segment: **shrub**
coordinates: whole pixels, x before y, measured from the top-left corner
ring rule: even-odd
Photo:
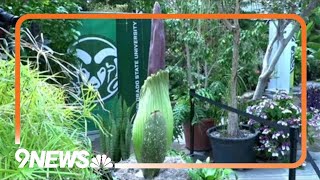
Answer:
[[[39,153],[46,150],[73,151],[87,150],[92,155],[91,145],[90,141],[86,135],[86,130],[82,123],[86,124],[87,120],[91,120],[99,124],[96,118],[91,114],[90,109],[95,106],[91,102],[90,97],[94,97],[95,95],[89,92],[85,95],[90,99],[85,98],[82,104],[75,102],[72,104],[65,104],[66,92],[59,86],[46,83],[45,79],[54,77],[45,76],[34,70],[30,70],[29,66],[21,65],[21,141],[20,145],[14,144],[14,109],[15,102],[14,87],[14,61],[0,61],[0,138],[0,177],[6,179],[65,179],[69,178],[74,179],[95,179],[99,178],[90,168],[82,169],[76,167],[72,168],[61,168],[47,169],[39,167],[35,168],[28,168],[28,163],[23,169],[18,169],[19,163],[14,159],[15,153],[20,147],[30,151],[33,150]]]
[[[56,54],[56,56],[62,58],[70,63],[75,64],[77,61],[76,56],[72,52],[68,53],[67,51],[70,45],[76,41],[80,35],[78,28],[82,25],[80,21],[76,20],[67,20],[64,19],[60,20],[28,20],[23,23],[23,29],[29,29],[33,37],[32,39],[26,34],[21,34],[21,38],[29,42],[36,43],[42,48],[42,51],[50,51],[52,48],[55,52],[64,53],[62,54]],[[27,14],[42,13],[49,13],[54,14],[58,13],[62,14],[75,13],[79,13],[81,9],[79,5],[69,0],[45,0],[41,1],[35,0],[28,0],[27,3],[21,3],[21,1],[14,0],[4,4],[3,8],[9,12],[15,15],[20,16]],[[39,53],[28,49],[23,52],[22,56],[28,56],[29,60],[37,63],[41,71],[45,71],[47,65],[44,61],[43,57],[38,57]],[[51,72],[46,74],[53,74],[60,73],[60,66],[54,63],[51,67]],[[64,76],[64,78],[60,78],[57,80],[61,83],[69,83],[69,79]],[[59,74],[62,76],[65,74]]]

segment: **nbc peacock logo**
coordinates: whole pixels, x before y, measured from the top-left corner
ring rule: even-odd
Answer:
[[[94,170],[107,169],[114,168],[114,162],[112,162],[111,158],[107,157],[108,156],[104,154],[102,155],[96,155],[93,159],[92,157],[90,167],[96,169]]]

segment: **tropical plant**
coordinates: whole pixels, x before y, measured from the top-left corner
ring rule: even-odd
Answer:
[[[171,147],[173,136],[173,114],[169,94],[169,76],[168,71],[165,70],[165,33],[163,20],[159,19],[153,19],[151,26],[151,37],[149,55],[148,73],[149,77],[145,81],[140,91],[139,105],[133,126],[133,145],[136,158],[138,163],[161,163],[163,162],[168,151]],[[145,178],[153,178],[159,174],[159,169],[142,169]],[[156,2],[152,13],[161,13],[160,5]]]
[[[111,134],[106,134],[102,132],[100,133],[101,143],[101,148],[102,152],[108,154],[111,159],[116,162],[130,158],[131,143],[132,135],[132,112],[134,105],[128,107],[126,102],[120,96],[112,107],[112,108],[108,110],[109,118],[103,122],[104,128]]]
[[[234,174],[235,178],[238,179],[236,174],[230,169],[224,169],[208,168],[204,168],[202,169],[192,169],[188,170],[188,174],[191,180],[226,180],[231,179],[231,175]],[[209,163],[210,163],[210,157],[208,157],[204,163]],[[197,160],[196,163],[203,163],[199,160]]]

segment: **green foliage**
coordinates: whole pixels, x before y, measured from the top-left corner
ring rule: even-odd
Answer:
[[[126,4],[121,4],[111,5],[99,2],[96,3],[92,2],[88,4],[88,11],[97,12],[105,12],[103,13],[110,12],[117,12],[115,13],[124,12],[129,12],[130,10],[130,6]]]
[[[158,0],[132,0],[132,3],[133,9],[138,9],[136,10],[141,11],[145,13],[152,13],[152,10],[155,3],[157,1],[159,2],[162,7],[162,5],[161,0],[160,1]]]
[[[23,148],[29,151],[33,150],[37,152],[57,150],[64,151],[74,151],[87,150],[92,157],[91,143],[89,139],[86,135],[86,130],[84,125],[89,120],[94,122],[98,125],[101,123],[91,114],[91,110],[95,107],[91,100],[96,97],[96,93],[89,89],[84,99],[83,104],[77,101],[72,104],[66,104],[65,101],[67,92],[61,86],[49,84],[45,82],[48,78],[55,78],[51,76],[44,76],[39,71],[31,70],[29,66],[21,65],[21,145],[14,144],[15,137],[14,134],[14,107],[15,103],[14,74],[14,60],[11,61],[0,61],[0,138],[0,175],[1,179],[74,179],[95,179],[99,178],[90,168],[82,169],[76,167],[72,168],[61,168],[47,169],[38,167],[34,168],[28,168],[29,164],[20,170],[18,167],[19,163],[15,159],[15,153],[19,148]]]
[[[175,124],[174,129],[174,138],[177,139],[180,137],[182,137],[183,129],[182,125],[190,120],[190,104],[189,93],[182,96],[176,95],[172,95],[174,103],[173,111],[174,123]],[[217,123],[219,123],[222,116],[224,116],[224,111],[217,107],[209,104],[205,102],[195,99],[195,112],[192,124],[200,123],[203,119],[207,118],[211,118]],[[224,91],[224,86],[219,82],[213,82],[208,89],[202,88],[197,90],[196,93],[204,97],[211,99],[215,101],[221,101]]]
[[[222,169],[208,168],[205,168],[201,169],[190,169],[188,172],[188,174],[191,180],[227,180],[231,178],[230,176],[234,173],[231,169]],[[206,162],[205,163],[210,163],[210,158],[207,158]],[[196,163],[204,163],[202,162],[198,160],[197,160]],[[238,179],[236,175],[237,174],[234,174],[236,178],[237,179]]]
[[[67,50],[71,44],[77,40],[80,34],[77,30],[81,25],[80,21],[74,20],[29,20],[23,23],[23,28],[27,28],[31,31],[35,41],[39,43],[39,47],[42,42],[47,46],[48,46],[55,51],[63,54],[56,54],[56,56],[62,58],[66,60],[70,63],[74,63],[76,59],[72,52],[68,53],[67,54]],[[21,16],[25,14],[42,13],[79,13],[81,9],[74,1],[68,0],[67,1],[63,0],[44,0],[40,1],[36,0],[30,0],[26,3],[23,3],[19,0],[11,0],[13,1],[8,1],[4,4],[3,8],[12,14]],[[27,50],[23,52],[29,59],[31,61],[37,62],[40,67],[40,71],[46,71],[46,64],[39,62],[36,58],[38,54],[32,50]],[[60,65],[52,65],[52,70],[51,74],[55,74],[60,72]],[[21,38],[30,41],[30,39],[24,33]],[[69,81],[67,80],[57,79],[60,81],[65,83]],[[45,60],[41,56],[41,61]]]
[[[171,45],[167,47],[166,60],[169,65],[167,68],[170,72],[170,89],[171,99],[174,105],[175,133],[175,137],[182,132],[180,123],[182,123],[189,119],[189,96],[187,91],[192,85],[197,89],[199,89],[198,93],[202,93],[206,97],[211,98],[217,101],[228,102],[228,90],[231,73],[232,51],[232,33],[228,32],[223,24],[217,20],[185,20],[171,19],[165,21],[166,25],[166,41]],[[267,45],[268,37],[268,26],[264,21],[240,20],[241,30],[240,59],[238,73],[238,94],[242,94],[247,91],[254,90],[260,73],[259,68],[261,64],[263,52]],[[217,12],[216,3],[212,1],[194,1],[189,0],[183,1],[168,2],[164,4],[164,10],[168,13],[212,13]],[[204,117],[210,117],[218,121],[227,113],[219,111],[216,107],[202,102],[196,103],[197,105],[195,110],[197,119],[193,122],[199,122]],[[188,57],[190,60],[191,67],[186,66]],[[186,44],[190,50],[190,57],[186,51]],[[189,71],[191,75],[191,82],[188,76]]]
[[[119,4],[127,4],[131,3],[131,0],[108,0],[108,4],[112,5]]]
[[[28,21],[24,23],[24,27],[30,29],[31,22],[35,23],[40,27],[41,31],[44,35],[50,42],[50,47],[56,51],[63,53],[66,53],[68,48],[70,44],[77,40],[79,33],[76,29],[81,25],[79,21],[73,20],[38,20],[36,21]],[[75,3],[69,0],[68,1],[60,0],[53,1],[47,0],[40,1],[36,0],[28,0],[28,3],[21,3],[21,1],[13,1],[5,4],[4,8],[9,12],[16,15],[21,15],[33,13],[77,13],[81,10],[79,6]]]
[[[104,128],[111,134],[105,134],[101,131],[101,144],[102,152],[107,153],[112,160],[116,162],[130,158],[131,143],[132,133],[132,120],[131,116],[134,105],[128,107],[125,101],[120,96],[108,113],[109,115],[109,119],[104,121]]]
[[[190,86],[192,82],[180,81],[181,77],[188,79],[187,74],[189,69],[191,72],[192,80],[197,88],[207,88],[213,82],[222,82],[227,89],[231,74],[232,42],[232,34],[228,32],[222,23],[216,20],[181,20],[174,19],[166,21],[167,34],[166,35],[169,46],[167,52],[167,61],[172,66],[181,66],[183,71],[176,73],[172,76],[174,87],[181,86]],[[268,38],[268,24],[262,21],[254,21],[244,20],[240,22],[241,28],[240,63],[238,72],[239,82],[239,95],[246,91],[255,89],[259,74],[259,68],[262,56],[267,44]],[[217,12],[215,2],[202,1],[199,5],[197,1],[180,1],[165,4],[165,10],[169,13],[212,13]],[[187,54],[186,52],[186,43],[190,48],[190,56],[191,70],[186,65]],[[174,75],[179,75],[175,79]]]
[[[320,70],[319,72],[320,64],[320,34],[319,36],[320,28],[320,8],[317,8],[307,21],[307,58],[308,76],[308,80],[319,80],[320,78]],[[296,48],[295,57],[295,76],[294,80],[295,84],[300,84],[301,82],[301,32],[300,30],[297,34],[297,41],[298,47]]]

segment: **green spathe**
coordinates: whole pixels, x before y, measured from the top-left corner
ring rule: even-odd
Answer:
[[[146,79],[143,86],[142,85],[141,91],[138,111],[134,121],[133,128],[133,142],[134,150],[137,160],[140,164],[142,161],[142,153],[144,153],[143,144],[144,137],[145,133],[145,126],[150,119],[150,114],[156,111],[160,112],[162,115],[166,124],[166,151],[171,147],[173,132],[173,114],[171,104],[169,97],[169,73],[163,70],[159,70],[156,74],[153,74]]]

